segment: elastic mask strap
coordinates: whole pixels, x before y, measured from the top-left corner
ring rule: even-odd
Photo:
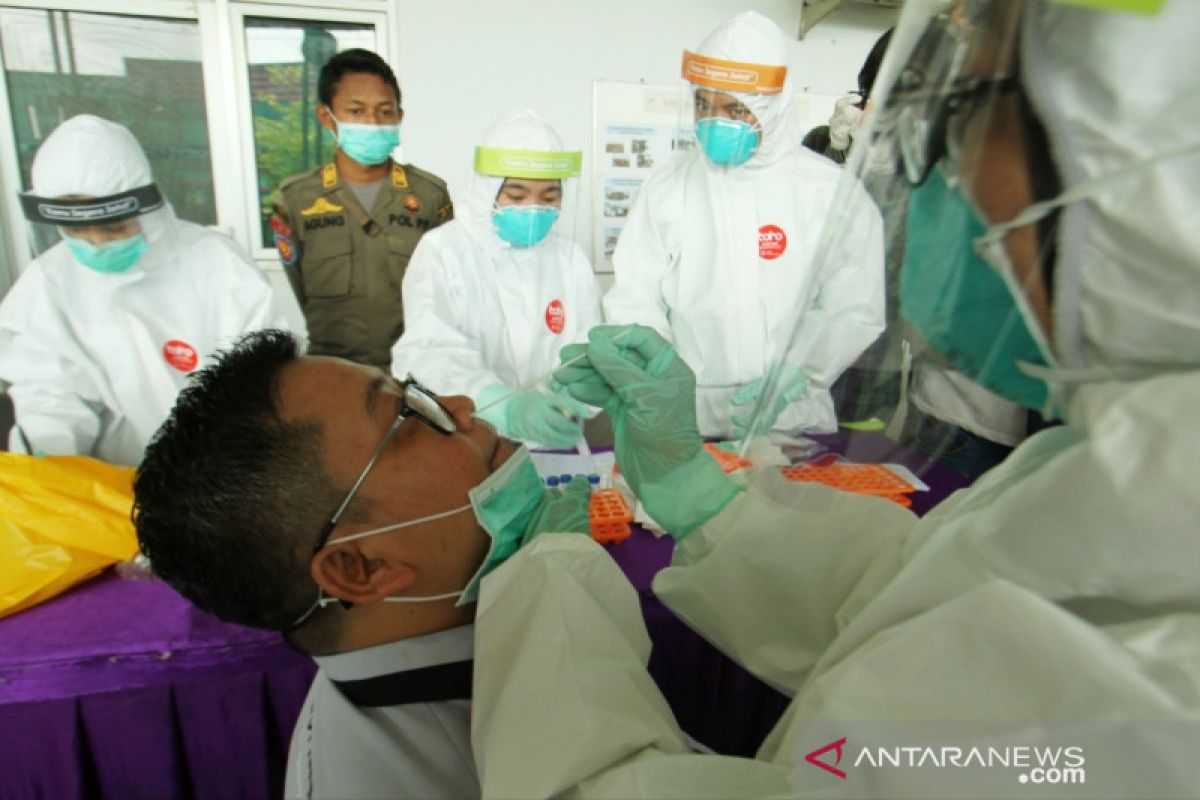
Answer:
[[[1058,208],[1094,195],[1101,189],[1142,172],[1148,168],[1160,163],[1200,152],[1200,141],[1177,148],[1161,152],[1133,162],[1111,173],[1080,183],[1051,199],[1031,204],[1009,221],[992,225],[975,243],[976,251],[982,256],[990,250],[1003,248],[1003,240],[1011,231],[1036,222]],[[1008,267],[999,271],[1009,287],[1014,300],[1027,320],[1036,320],[1027,298],[1012,273],[1011,264],[1007,258],[997,259]],[[1040,325],[1030,324],[1028,329],[1054,371],[1062,370],[1055,363],[1054,353]],[[1038,377],[1027,372],[1030,377]]]
[[[1159,163],[1200,152],[1200,141],[1171,150],[1161,152],[1133,162],[1111,173],[1085,181],[1074,186],[1052,199],[1031,204],[1011,220],[991,226],[985,235],[978,240],[980,245],[986,246],[1002,240],[1010,231],[1026,226],[1039,220],[1054,209],[1087,198],[1106,186],[1137,174]]]
[[[463,594],[462,590],[458,591],[428,596],[403,597],[391,596],[384,598],[383,602],[396,603],[412,603],[429,602],[450,599],[455,599],[459,597]]]
[[[1019,370],[1029,377],[1050,383],[1069,384],[1078,384],[1108,380],[1128,381],[1156,376],[1173,370],[1158,368],[1123,366],[1058,367],[1048,366],[1018,360],[1016,363]]]
[[[298,627],[308,620],[317,610],[336,603],[340,603],[347,607],[350,607],[337,597],[326,595],[322,587],[318,587],[317,597],[313,604],[290,625],[289,630]],[[427,596],[403,597],[391,596],[384,598],[382,602],[395,603],[414,603],[431,602],[458,598],[464,594],[462,590],[442,594]]]
[[[393,596],[384,597],[382,602],[397,603],[414,603],[429,602],[457,598],[463,594],[462,590],[430,596],[401,597]],[[294,624],[297,625],[318,609],[337,603],[343,603],[343,601],[336,597],[325,595],[323,589],[319,588],[319,594],[318,598],[309,612]]]
[[[1071,384],[1079,385],[1104,381],[1127,381],[1143,379],[1173,371],[1168,369],[1130,366],[1108,366],[1072,367],[1049,366],[1018,360],[1016,364],[1018,370],[1028,377],[1041,381],[1047,385],[1047,405],[1042,411],[1044,417],[1048,418],[1065,415],[1067,398],[1062,394],[1065,386]]]
[[[334,128],[332,132],[335,142],[340,143],[340,130],[342,123],[336,116],[330,106],[326,106],[330,117],[334,123]]]
[[[441,594],[428,596],[414,596],[410,597],[390,596],[383,598],[382,602],[395,603],[417,603],[438,601],[460,597],[464,592],[460,590]],[[319,587],[318,598],[308,613],[293,624],[297,625],[318,609],[337,603],[347,604],[337,597],[325,595],[323,589]]]
[[[309,619],[317,610],[325,605],[326,598],[322,587],[318,586],[318,592],[315,601],[298,617],[284,630],[290,630],[299,627]]]
[[[457,508],[425,517],[375,529],[327,542],[322,548],[352,541],[383,533],[445,518],[461,513],[472,508],[470,503]],[[319,585],[318,594],[313,604],[290,625],[288,629],[297,627],[304,623],[319,609],[334,603],[342,602],[339,598],[327,596]],[[427,602],[460,597],[462,591],[438,595],[406,598],[402,597],[385,597],[384,602],[406,603]]]
[[[326,542],[323,548],[345,543],[392,531],[442,519],[470,510],[472,506],[468,504],[440,513],[359,533]]]

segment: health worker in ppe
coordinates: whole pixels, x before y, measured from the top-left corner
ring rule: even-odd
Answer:
[[[63,122],[42,143],[31,166],[32,189],[21,197],[26,216],[46,239],[62,237],[28,266],[0,305],[0,379],[9,383],[17,417],[9,448],[33,453],[90,455],[113,463],[135,465],[191,373],[214,352],[250,330],[285,324],[267,279],[236,243],[224,234],[177,218],[155,181],[148,160],[133,135],[123,125],[82,114]]]
[[[500,399],[558,365],[558,351],[566,344],[584,340],[587,330],[601,321],[600,295],[590,263],[573,237],[574,180],[580,172],[581,152],[565,150],[554,128],[532,111],[522,110],[505,115],[488,129],[477,148],[465,199],[459,203],[459,217],[423,237],[405,276],[403,290],[406,330],[392,350],[393,371],[399,376],[413,371],[438,392],[471,396],[487,421],[505,435],[549,447],[571,448],[581,437],[581,420],[595,413],[563,393],[533,390]]]
[[[475,601],[483,578],[542,531],[587,533],[590,486],[580,478],[561,491],[544,488],[527,450],[474,417],[469,397],[438,397],[414,379],[396,380],[383,370],[336,358],[302,355],[295,337],[274,329],[249,335],[197,374],[148,448],[135,480],[135,524],[142,549],[158,575],[192,602],[230,622],[284,632],[293,646],[314,656],[319,668],[295,729],[284,792],[286,797],[391,798],[459,798],[480,796],[470,742]]]
[[[840,377],[831,390],[838,419],[844,425],[858,421],[879,425],[886,421],[888,435],[919,453],[973,479],[1003,459],[1027,433],[1045,426],[1043,421],[1022,406],[986,388],[950,367],[899,321],[899,273],[907,242],[902,234],[886,237],[886,262],[887,329]],[[859,71],[857,92],[838,99],[828,128],[831,147],[818,151],[841,164],[846,161],[852,141],[864,133],[874,105],[869,95],[893,32],[889,29],[876,41]],[[907,181],[896,181],[895,156],[889,145],[871,148],[871,163],[857,167],[857,173],[882,214],[887,229],[894,230],[906,217],[910,186]]]
[[[612,323],[639,323],[653,328],[673,344],[698,377],[697,415],[704,436],[742,438],[757,406],[771,403],[765,430],[832,431],[837,425],[828,387],[879,334],[884,322],[883,271],[880,218],[868,204],[852,201],[862,190],[848,184],[839,195],[839,167],[803,148],[793,101],[795,82],[788,67],[789,40],[772,21],[752,11],[731,18],[708,36],[695,53],[684,53],[683,70],[698,143],[642,185],[613,255],[615,282],[603,300],[606,318]],[[827,215],[858,214],[848,222],[859,234],[822,273],[813,262]],[[819,294],[821,300],[806,310],[804,340],[784,351],[802,295]],[[779,391],[766,398],[766,373],[786,366]]]
[[[485,797],[572,796],[1128,797],[1191,798],[1200,784],[1200,601],[1195,399],[1200,395],[1200,83],[1194,68],[1200,6],[1187,0],[1107,3],[1105,8],[1047,0],[946,3],[907,0],[883,68],[868,148],[895,144],[898,178],[910,185],[900,311],[949,364],[1015,402],[1062,417],[1064,424],[1033,434],[996,467],[919,519],[894,502],[786,480],[773,467],[755,470],[736,483],[705,459],[688,401],[694,377],[670,345],[648,329],[594,328],[583,360],[558,374],[577,399],[603,406],[613,420],[619,467],[646,507],[676,538],[672,565],[655,576],[654,592],[687,624],[793,700],[752,761],[692,755],[644,668],[649,646],[641,619],[616,604],[633,591],[602,550],[581,537],[540,537],[495,571],[482,586],[477,622],[473,741]]]

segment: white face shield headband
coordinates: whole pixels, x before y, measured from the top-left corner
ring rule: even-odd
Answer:
[[[76,199],[44,198],[27,192],[20,196],[23,211],[28,221],[58,226],[99,225],[121,222],[154,211],[163,206],[164,199],[156,184],[151,183],[128,191],[97,198]]]

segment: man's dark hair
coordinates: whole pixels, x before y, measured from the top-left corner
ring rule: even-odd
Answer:
[[[325,106],[330,107],[338,84],[346,74],[371,74],[376,75],[386,82],[394,91],[398,107],[401,103],[401,90],[394,73],[385,61],[376,53],[360,48],[355,48],[340,52],[331,57],[321,68],[318,80],[318,98]]]
[[[278,411],[278,379],[281,369],[299,356],[299,344],[291,334],[280,330],[264,330],[247,335],[194,376],[178,398],[173,411],[150,443],[135,478],[133,518],[142,552],[148,557],[156,574],[200,608],[231,622],[267,629],[285,629],[312,604],[318,591],[309,573],[309,562],[320,530],[342,497],[324,465],[322,426],[318,422],[283,422]]]
[[[832,158],[831,153],[831,144],[828,124],[815,127],[806,133],[802,140],[802,145],[807,148],[821,155]]]
[[[857,80],[860,95],[864,104],[868,97],[877,77],[878,72],[894,32],[894,28],[890,28],[876,40],[858,73]]]

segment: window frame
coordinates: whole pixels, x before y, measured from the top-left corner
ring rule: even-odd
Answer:
[[[236,105],[241,116],[236,119],[237,130],[245,132],[240,141],[241,174],[249,177],[243,183],[241,216],[245,225],[243,241],[260,265],[268,262],[278,267],[278,257],[274,248],[257,244],[257,233],[260,228],[258,187],[256,179],[257,169],[249,79],[249,60],[246,48],[246,18],[251,17],[264,17],[293,20],[300,22],[331,22],[373,25],[376,38],[376,51],[384,55],[385,60],[394,63],[386,54],[390,52],[387,15],[379,12],[358,10],[337,12],[336,16],[331,16],[328,9],[295,5],[285,6],[262,2],[238,3],[231,5],[232,22],[235,35],[232,65],[235,75],[243,77],[235,82],[237,91]]]
[[[195,21],[199,31],[216,227],[232,236],[265,271],[281,271],[275,249],[258,245],[259,216],[254,136],[245,35],[246,17],[264,17],[301,22],[314,21],[372,25],[379,53],[395,68],[397,64],[394,3],[389,0],[359,0],[352,11],[338,6],[337,0],[126,0],[0,0],[0,8],[76,12]],[[17,197],[22,185],[7,80],[0,80],[0,183],[5,188],[0,203],[0,232],[6,233],[0,259],[0,298],[4,295],[31,261],[29,231]]]

